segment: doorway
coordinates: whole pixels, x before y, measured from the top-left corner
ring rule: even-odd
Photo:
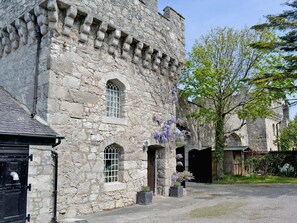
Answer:
[[[156,176],[156,149],[152,148],[149,148],[147,152],[148,156],[147,173],[148,185],[151,191],[155,194]]]
[[[28,170],[29,150],[29,146],[11,146],[7,145],[3,146],[0,145],[0,210],[0,222],[6,223],[10,222],[19,223],[24,223],[30,219],[26,216],[27,202],[27,192],[28,188],[27,184],[28,178]]]
[[[195,179],[191,180],[199,183],[212,183],[212,153],[211,148],[206,148],[208,149],[198,150],[194,149],[189,152],[189,171],[194,174]]]

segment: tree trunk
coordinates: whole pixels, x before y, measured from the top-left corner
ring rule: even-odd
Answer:
[[[221,179],[224,175],[223,163],[224,161],[224,149],[225,145],[224,132],[224,119],[223,115],[219,114],[219,112],[218,111],[217,118],[215,128],[215,154],[217,169],[217,179]]]

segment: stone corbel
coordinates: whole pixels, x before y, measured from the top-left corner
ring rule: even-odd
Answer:
[[[37,19],[37,24],[38,24],[40,28],[40,32],[42,35],[46,35],[48,31],[48,24],[47,11],[39,6],[36,6],[34,9],[34,14],[36,15]]]
[[[15,25],[18,31],[18,32],[20,39],[21,44],[26,45],[28,40],[28,32],[27,25],[25,21],[19,18],[15,20]]]
[[[109,43],[109,47],[108,52],[113,55],[114,54],[116,49],[118,46],[121,35],[121,31],[119,30],[114,30],[111,35],[110,38]]]
[[[159,51],[157,52],[153,55],[153,64],[152,69],[153,71],[157,71],[159,68],[161,63],[162,53]]]
[[[19,47],[19,37],[17,31],[17,30],[13,25],[9,24],[7,27],[7,30],[9,34],[9,37],[11,44],[12,49],[15,50]]]
[[[35,27],[36,26],[34,22],[35,18],[35,16],[29,13],[26,13],[24,17],[25,22],[26,20],[27,25],[27,29],[29,34],[28,37],[28,41],[29,43],[33,43],[36,40]]]
[[[2,30],[1,34],[1,38],[3,47],[5,53],[8,54],[11,52],[11,43],[9,39],[9,34],[3,30]]]
[[[164,57],[162,59],[161,71],[162,75],[164,75],[168,73],[169,63],[170,61],[170,57],[168,55],[164,55]]]
[[[99,48],[103,45],[104,39],[106,35],[107,27],[107,23],[103,22],[102,22],[99,27],[98,32],[97,30],[97,34],[94,45],[95,48]]]
[[[140,62],[142,55],[142,50],[144,45],[142,44],[144,43],[138,42],[135,49],[133,60],[132,62],[136,64],[138,64]]]
[[[143,67],[148,68],[151,63],[152,59],[153,48],[149,46],[145,51],[144,59],[143,63]]]
[[[132,40],[133,42],[133,37],[131,36],[127,36],[123,44],[122,51],[123,49],[122,54],[122,58],[126,59],[128,56],[131,46]]]
[[[174,80],[175,79],[177,78],[178,60],[176,59],[171,58],[170,65],[171,63],[170,68],[170,78]]]
[[[71,29],[74,23],[74,20],[77,15],[77,8],[72,6],[71,6],[67,9],[66,16],[64,22],[63,35],[68,36],[70,35]]]
[[[49,30],[57,30],[58,13],[58,8],[56,0],[48,0],[47,8],[48,10],[48,24]]]
[[[89,34],[90,34],[91,25],[93,21],[93,17],[89,15],[86,16],[88,17],[85,17],[84,21],[80,28],[79,41],[83,43],[87,42]]]

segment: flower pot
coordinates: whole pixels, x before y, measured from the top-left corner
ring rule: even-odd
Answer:
[[[183,186],[178,186],[180,187],[170,187],[169,190],[169,196],[172,197],[182,197],[183,195]]]
[[[153,191],[148,191],[150,192],[137,192],[136,199],[136,204],[145,205],[151,204],[152,202],[153,195]]]

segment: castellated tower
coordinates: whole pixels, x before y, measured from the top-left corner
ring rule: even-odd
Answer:
[[[158,116],[164,120],[175,116],[175,105],[171,95],[184,61],[184,18],[171,8],[166,6],[163,15],[157,12],[157,0],[14,0],[0,0],[0,86],[31,112],[33,118],[40,118],[66,139],[56,148],[59,155],[57,212],[55,213],[52,184],[54,171],[50,162],[49,152],[35,146],[30,147],[30,153],[34,154],[34,159],[29,165],[29,177],[28,182],[32,184],[32,191],[28,193],[27,212],[31,214],[31,222],[50,222],[52,218],[56,214],[58,219],[68,218],[133,204],[136,200],[136,193],[145,185],[149,185],[155,194],[167,195],[171,180],[171,176],[175,169],[175,141],[160,144],[153,139],[153,133],[161,129],[152,120],[152,116]]]

